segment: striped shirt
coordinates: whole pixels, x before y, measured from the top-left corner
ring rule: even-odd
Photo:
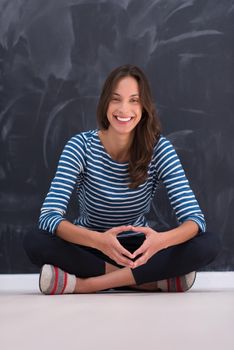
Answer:
[[[79,216],[74,220],[74,224],[96,231],[103,232],[110,228],[122,225],[148,226],[145,215],[149,212],[151,202],[160,181],[165,185],[171,205],[180,224],[188,220],[194,220],[199,226],[201,231],[205,231],[205,220],[197,201],[187,179],[179,158],[171,142],[165,137],[161,135],[154,149],[148,169],[148,176],[145,182],[135,189],[130,189],[128,185],[130,181],[128,171],[128,162],[120,163],[112,159],[103,146],[99,138],[97,129],[75,135],[66,144],[60,157],[56,173],[42,207],[39,222],[39,227],[53,234],[61,221],[65,219],[67,208],[72,192],[76,190],[79,206]]]

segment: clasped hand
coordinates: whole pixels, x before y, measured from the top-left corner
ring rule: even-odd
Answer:
[[[152,256],[163,248],[163,240],[162,234],[157,232],[149,227],[135,227],[130,225],[128,226],[121,226],[110,229],[101,234],[101,240],[99,248],[104,254],[108,256],[118,264],[126,267],[135,268],[146,263]],[[118,234],[125,231],[141,232],[145,234],[145,239],[142,245],[133,253],[130,252],[121,245],[117,238]],[[136,258],[138,258],[134,261],[131,261]]]

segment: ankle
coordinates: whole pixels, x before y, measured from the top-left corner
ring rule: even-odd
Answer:
[[[90,293],[95,292],[95,288],[92,287],[92,282],[93,278],[91,277],[87,278],[77,278],[76,280],[76,284],[74,293],[81,294]]]
[[[107,274],[113,272],[117,270],[119,270],[119,268],[111,264],[107,263],[105,263],[105,274]]]

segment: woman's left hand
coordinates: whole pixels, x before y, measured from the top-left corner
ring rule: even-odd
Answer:
[[[163,233],[160,233],[156,231],[149,227],[132,227],[131,230],[136,232],[140,232],[144,233],[146,238],[142,245],[133,253],[133,258],[137,257],[139,254],[143,254],[136,260],[135,259],[134,266],[131,268],[135,268],[146,263],[154,254],[165,248],[164,245],[165,243],[163,237]]]

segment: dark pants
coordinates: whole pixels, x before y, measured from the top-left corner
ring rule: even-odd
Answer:
[[[45,264],[49,264],[60,267],[63,270],[82,278],[98,276],[105,273],[105,261],[119,267],[122,267],[98,250],[88,247],[67,242],[54,235],[42,230],[38,230],[27,234],[24,239],[24,246],[27,254],[32,262],[39,267]],[[132,270],[133,275],[137,284],[161,280],[172,277],[181,276],[186,274],[192,271],[196,271],[208,264],[215,258],[220,249],[220,242],[218,237],[214,234],[209,232],[205,232],[184,243],[163,250],[157,253],[149,259],[147,263]],[[120,243],[131,252],[134,252],[143,242],[146,236],[132,237],[118,237]]]

